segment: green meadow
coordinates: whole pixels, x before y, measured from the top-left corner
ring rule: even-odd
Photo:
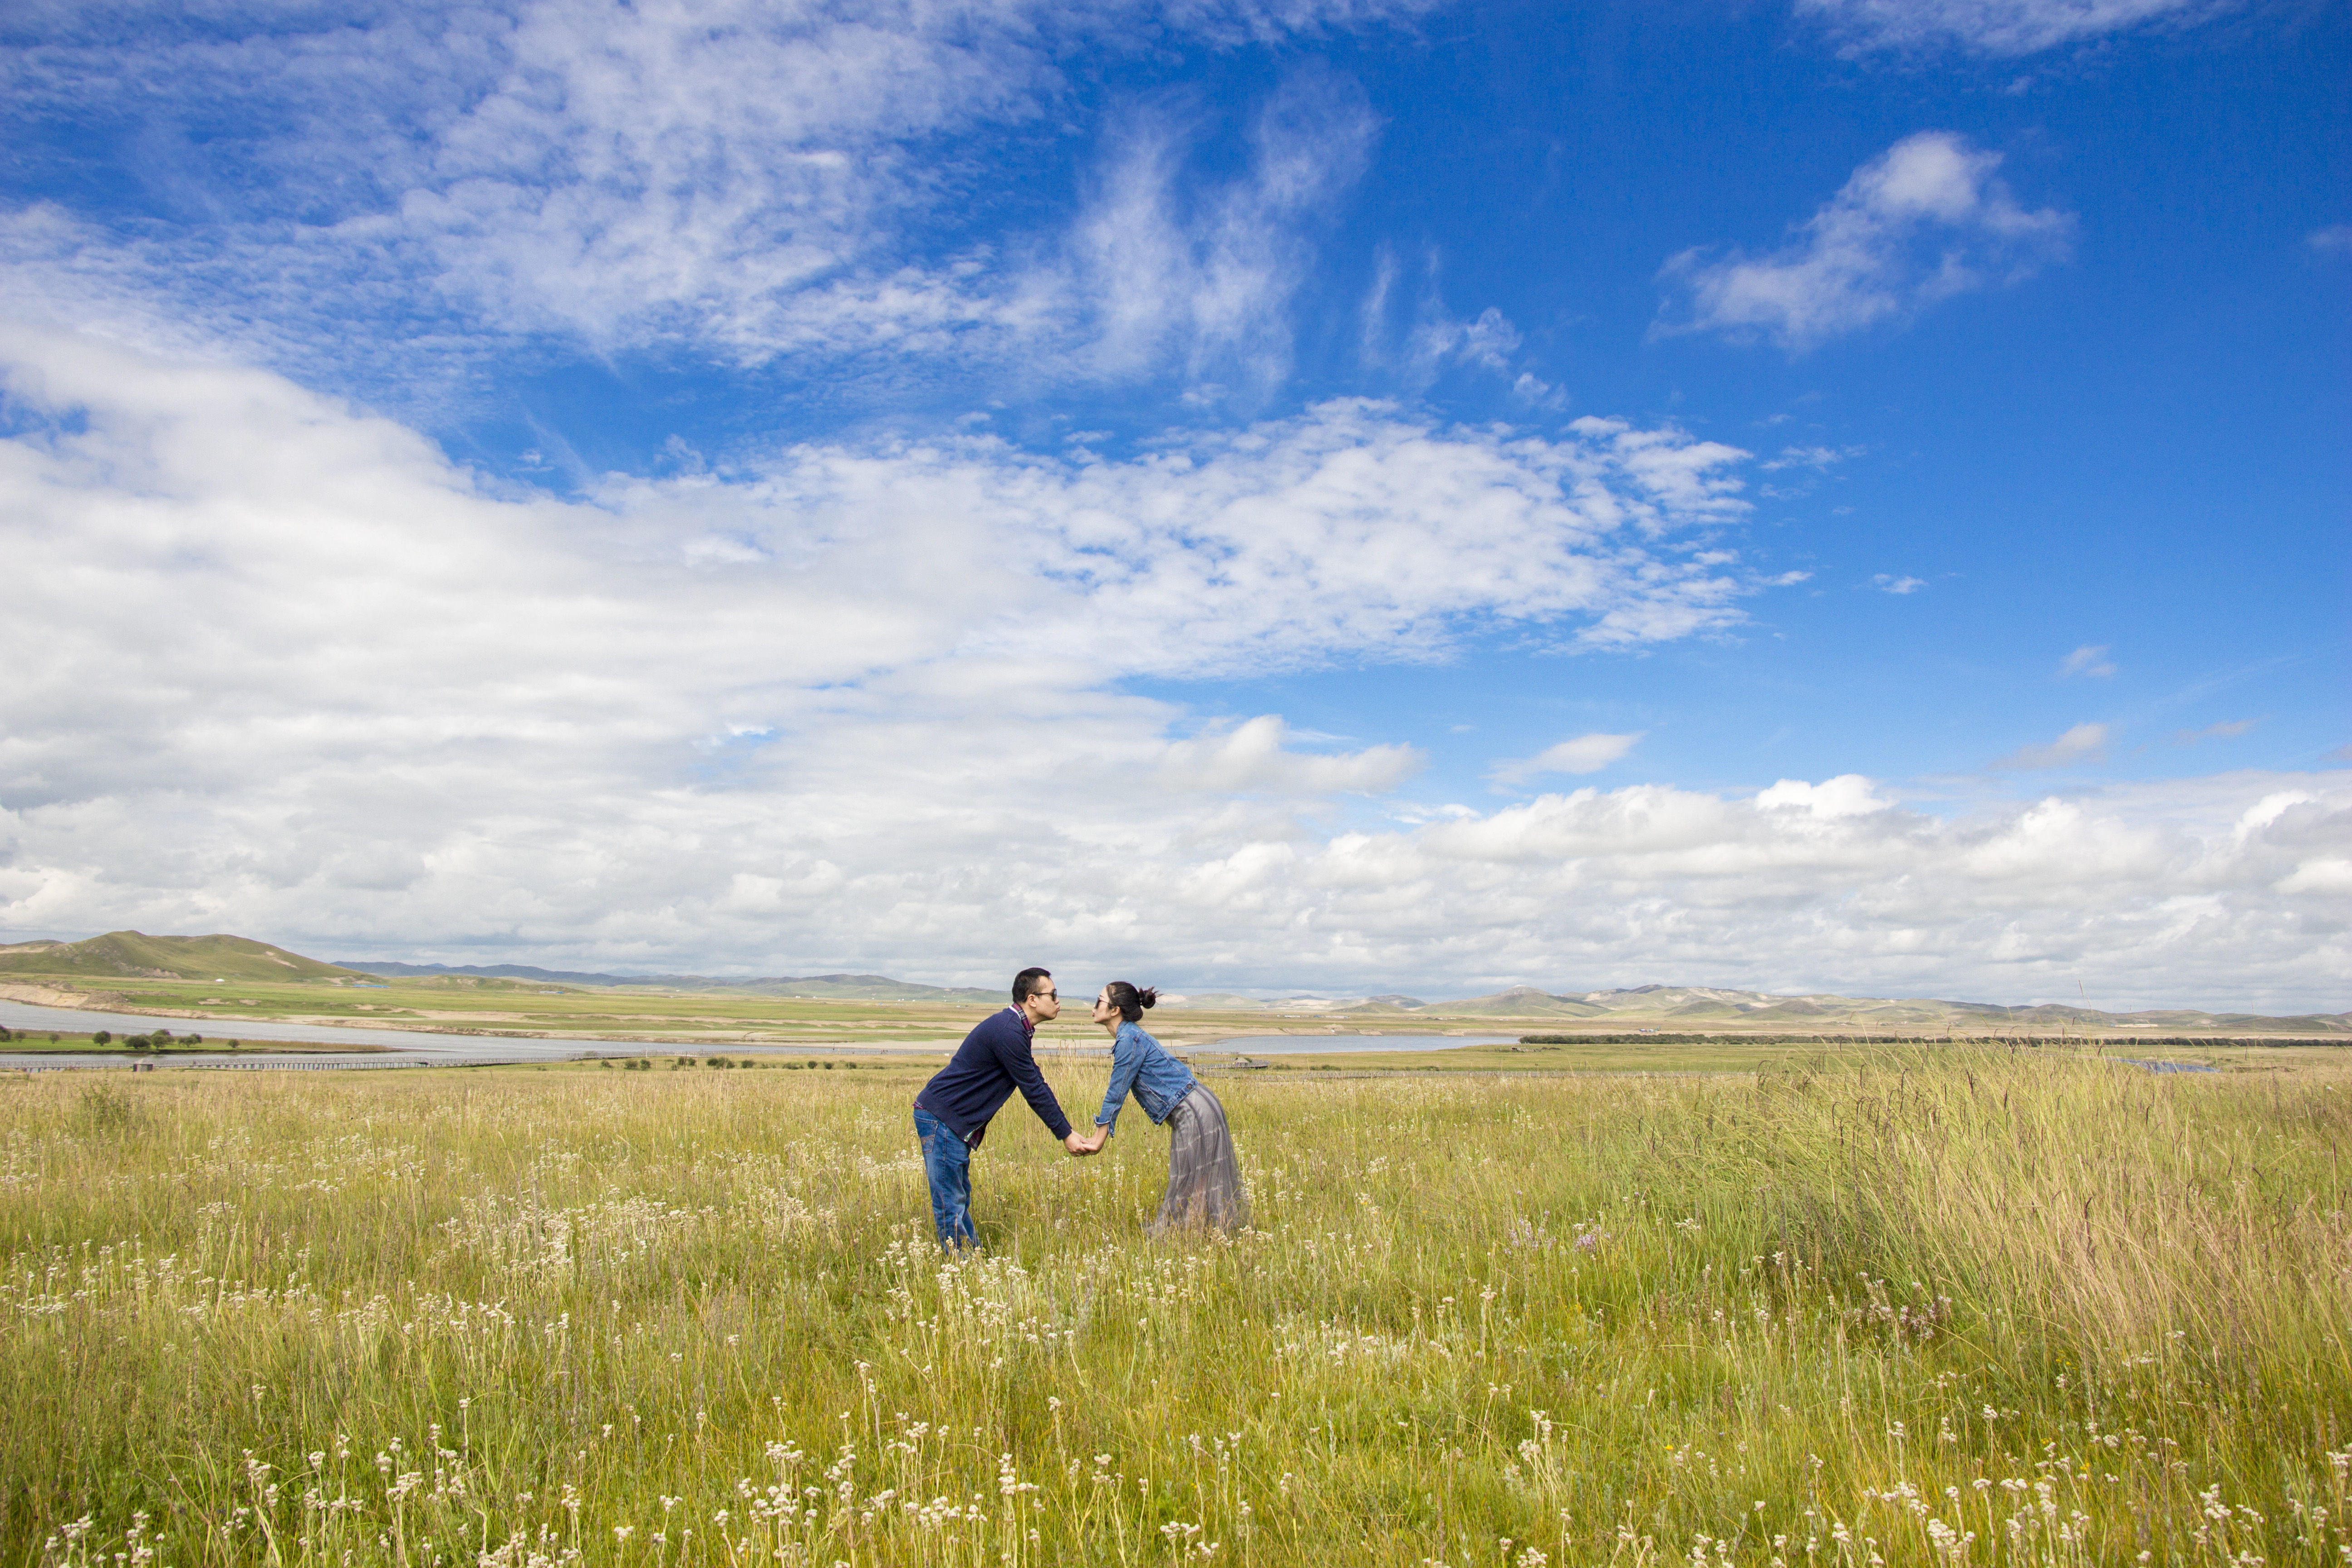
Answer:
[[[378,986],[299,981],[232,980],[224,985],[184,979],[108,976],[97,982],[27,975],[27,982],[75,985],[85,1005],[218,1020],[205,1034],[233,1037],[238,1020],[561,1037],[718,1046],[766,1043],[852,1046],[889,1046],[957,1039],[991,1009],[971,1005],[793,999],[726,993],[664,994],[634,990],[543,987],[515,981],[463,976],[410,978]],[[1064,1025],[1059,1032],[1077,1039],[1076,1026]]]
[[[1015,1100],[974,1162],[983,1254],[948,1261],[933,1249],[907,1105],[924,1068],[868,1061],[853,1072],[572,1067],[313,1075],[41,1074],[0,1082],[0,1561],[13,1563],[1303,1564],[2330,1563],[2352,1562],[2352,1231],[2342,1151],[2352,1136],[2352,1078],[2337,1054],[2252,1054],[2219,1075],[2157,1076],[2078,1056],[1954,1050],[1790,1054],[1756,1072],[1697,1077],[1291,1069],[1218,1075],[1254,1191],[1253,1224],[1235,1235],[1148,1240],[1166,1140],[1130,1110],[1104,1156],[1069,1160]],[[1099,1064],[1058,1060],[1049,1069],[1074,1111],[1100,1092]]]
[[[16,982],[22,999],[127,1012],[115,1034],[137,1030],[139,1013],[204,1019],[205,1039],[236,1037],[240,1021],[558,1037],[721,1050],[735,1047],[805,1047],[835,1050],[949,1049],[995,1005],[782,996],[733,992],[545,985],[501,978],[453,975],[400,978],[378,985],[291,978],[209,979],[110,974],[99,978],[22,970],[0,974],[0,984]],[[1541,1021],[1413,1017],[1363,1022],[1327,1015],[1286,1019],[1249,1013],[1171,1009],[1154,1016],[1155,1031],[1173,1046],[1207,1043],[1227,1035],[1375,1028],[1386,1032],[1516,1034]],[[1075,1009],[1039,1032],[1044,1046],[1099,1050],[1106,1038]]]

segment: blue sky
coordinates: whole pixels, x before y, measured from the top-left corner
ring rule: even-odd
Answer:
[[[332,954],[989,981],[1018,960],[1194,987],[1381,991],[1670,983],[2275,1009],[2352,1006],[2352,728],[2346,683],[2352,20],[2339,5],[2175,0],[1817,0],[1591,5],[1101,4],[30,6],[0,22],[0,522],[17,569],[16,665],[0,709],[0,935],[225,929]]]

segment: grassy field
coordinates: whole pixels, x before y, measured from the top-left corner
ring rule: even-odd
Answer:
[[[992,1005],[794,998],[730,993],[542,986],[503,979],[458,976],[398,979],[380,986],[304,981],[233,980],[226,984],[135,976],[88,977],[20,973],[0,975],[0,985],[15,985],[22,1000],[128,1011],[116,1034],[136,1029],[139,1012],[205,1019],[206,1038],[236,1037],[240,1020],[559,1037],[718,1050],[749,1047],[782,1047],[839,1051],[945,1050],[994,1008]],[[1171,1047],[1205,1044],[1229,1034],[1317,1033],[1360,1025],[1348,1020],[1170,1009],[1155,1016],[1154,1029]],[[1405,1016],[1360,1026],[1395,1033],[1515,1034],[1541,1022]],[[1099,1049],[1107,1042],[1077,1008],[1040,1030],[1040,1043],[1049,1048]]]
[[[394,1047],[374,1045],[240,1039],[214,1037],[177,1037],[162,1045],[132,1043],[137,1037],[110,1032],[110,1038],[100,1042],[93,1034],[16,1030],[10,1038],[0,1042],[0,1052],[11,1055],[98,1055],[172,1064],[190,1058],[239,1054],[247,1050],[326,1055],[382,1053]]]
[[[26,985],[72,984],[95,1006],[132,1008],[215,1020],[205,1034],[233,1035],[236,1019],[601,1038],[659,1038],[688,1044],[768,1043],[877,1045],[959,1038],[990,1008],[971,1005],[801,1000],[719,993],[661,994],[636,991],[542,988],[509,981],[457,976],[397,981],[380,987],[300,982],[236,981],[223,986],[183,980],[109,976],[101,981],[27,975],[5,977]]]
[[[1653,1074],[1811,1072],[1825,1062],[1864,1056],[1894,1070],[1933,1069],[1937,1063],[1976,1055],[1989,1047],[1934,1041],[1864,1048],[1809,1037],[1754,1036],[1634,1044],[1601,1042],[1558,1045],[1471,1045],[1423,1051],[1308,1052],[1248,1058],[1273,1072],[1308,1070],[1360,1074],[1479,1071],[1520,1074]],[[2341,1044],[2290,1040],[2252,1047],[2216,1044],[2150,1046],[2141,1042],[2107,1040],[2024,1049],[2032,1057],[2121,1063],[2153,1060],[2211,1068],[2218,1072],[2264,1072],[2334,1067],[2352,1068],[2352,1049]],[[1188,1051],[1188,1058],[1199,1063],[1229,1064],[1237,1053],[1213,1046]]]
[[[2161,1077],[2049,1052],[1790,1056],[1753,1075],[1695,1078],[1220,1075],[1256,1205],[1247,1232],[1156,1244],[1140,1234],[1164,1175],[1165,1137],[1130,1111],[1104,1157],[1071,1162],[1014,1102],[974,1163],[985,1255],[950,1265],[933,1252],[906,1106],[921,1073],[557,1068],[322,1075],[40,1075],[0,1083],[0,1562],[361,1563],[1325,1564],[2352,1563],[2352,1233],[2342,1151],[2352,1136],[2352,1078],[2334,1054],[2212,1076]],[[1053,1067],[1072,1108],[1099,1092],[1099,1065]]]
[[[993,1007],[991,1004],[799,998],[702,990],[547,985],[500,978],[452,975],[400,978],[380,985],[316,978],[233,977],[222,980],[39,973],[21,967],[0,975],[0,993],[26,1001],[205,1019],[206,1038],[236,1037],[239,1020],[386,1027],[490,1036],[550,1037],[706,1050],[767,1047],[845,1052],[944,1050]],[[1882,1027],[1863,1023],[1751,1022],[1698,1025],[1632,1014],[1591,1020],[1496,1014],[1227,1011],[1169,1007],[1153,1015],[1152,1030],[1171,1047],[1214,1049],[1227,1037],[1285,1034],[1311,1037],[1341,1031],[1444,1036],[1585,1033],[1605,1037],[1523,1047],[1530,1060],[1492,1061],[1496,1066],[1630,1070],[1672,1062],[1671,1070],[1743,1070],[1771,1053],[1801,1053]],[[1100,1048],[1104,1039],[1076,1008],[1039,1031],[1048,1048]],[[2117,1052],[2171,1052],[2123,1028],[2102,1031]],[[1670,1037],[1650,1042],[1622,1037],[1644,1022],[1661,1026]],[[1706,1043],[1671,1036],[1693,1027],[1722,1031]],[[2321,1032],[2311,1045],[2352,1046],[2352,1037]],[[1937,1025],[1916,1026],[1922,1044],[1947,1035]],[[117,1033],[138,1026],[130,1017]]]

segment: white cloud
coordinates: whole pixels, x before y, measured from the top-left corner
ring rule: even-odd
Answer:
[[[1801,810],[1819,818],[1835,819],[1866,815],[1893,808],[1894,803],[1878,795],[1874,781],[1859,774],[1839,775],[1817,784],[1800,780],[1781,780],[1755,796],[1756,806],[1767,810]]]
[[[1532,778],[1549,773],[1584,774],[1600,771],[1623,758],[1643,737],[1644,732],[1619,733],[1591,732],[1556,743],[1532,757],[1503,762],[1489,772],[1489,780],[1498,786],[1515,788]]]
[[[2352,895],[2352,858],[2317,858],[2305,863],[2276,884],[2278,892],[2293,894]]]
[[[2099,722],[2083,722],[2071,727],[2048,744],[2027,745],[1990,764],[1996,768],[2032,771],[2059,767],[2076,763],[2093,763],[2103,759],[2111,733],[2109,726]]]
[[[1405,745],[1380,745],[1351,753],[1307,756],[1286,749],[1293,733],[1279,716],[1265,714],[1223,732],[1169,745],[1160,771],[1161,780],[1181,790],[1212,794],[1270,792],[1288,795],[1382,792],[1394,787],[1422,770],[1426,760],[1417,749]]]
[[[1866,778],[1784,781],[1747,799],[1650,784],[1410,813],[1386,833],[1335,828],[1335,796],[1395,790],[1421,763],[1407,745],[1307,742],[1275,714],[1195,734],[1178,708],[1120,692],[1121,678],[1443,648],[1447,628],[1507,619],[1673,623],[1672,568],[1642,542],[1736,503],[1685,438],[1600,420],[1564,441],[1433,430],[1357,404],[1118,464],[1047,462],[980,437],[930,447],[794,448],[741,478],[606,479],[585,503],[491,494],[412,432],[257,373],[168,365],[83,340],[20,334],[5,344],[20,433],[0,443],[0,524],[17,584],[11,635],[44,652],[0,681],[0,927],[250,931],[330,956],[509,957],[582,967],[863,968],[992,983],[1022,960],[1218,983],[1371,989],[1676,978],[2017,997],[2090,964],[2110,994],[2316,1005],[2315,978],[2348,972],[2336,864],[2352,856],[2352,789],[2340,775],[2229,775],[1940,820],[1888,802]]]
[[[1662,312],[1658,331],[1720,331],[1738,339],[1761,337],[1796,352],[1875,325],[1900,322],[1927,306],[1962,293],[2016,283],[2067,254],[2074,224],[2071,216],[2051,208],[2024,210],[1995,174],[2001,155],[1973,148],[1963,136],[1929,131],[1910,136],[1857,171],[1843,188],[1804,225],[1790,246],[1763,257],[1692,249],[1669,259],[1662,275],[1682,291],[1680,305]]]
[[[2320,228],[2307,235],[2305,244],[2316,254],[2332,257],[2352,256],[2352,225],[2336,225]]]
[[[1852,458],[1861,455],[1865,448],[1855,447],[1834,448],[1816,445],[1808,447],[1786,447],[1774,458],[1765,461],[1760,465],[1767,472],[1801,468],[1821,472]]]
[[[1904,49],[1952,46],[1994,56],[2017,56],[2159,22],[2186,26],[2231,8],[2235,0],[1798,0],[1797,13],[1817,16],[1861,47]]]
[[[5,682],[0,794],[10,810],[5,922],[306,925],[330,934],[529,931],[562,942],[672,942],[722,954],[763,940],[728,915],[821,876],[857,879],[880,932],[934,866],[992,864],[994,836],[1087,832],[1098,800],[1129,802],[1121,830],[1157,844],[1218,822],[1274,833],[1332,793],[1389,790],[1420,765],[1409,746],[1311,754],[1272,715],[1190,742],[1166,739],[1178,711],[1110,692],[1117,680],[1439,654],[1458,630],[1505,622],[1570,627],[1612,644],[1728,624],[1752,583],[1655,549],[1680,523],[1736,521],[1738,452],[1602,420],[1559,440],[1434,428],[1364,402],[1186,441],[1124,464],[1032,458],[983,436],[927,445],[794,447],[736,479],[603,477],[583,504],[494,495],[402,426],[355,413],[265,373],[163,363],[76,336],[16,331],[0,342],[15,412],[36,427],[0,444],[0,520],[30,590],[11,621],[48,650]]]
[[[1873,585],[1882,591],[1892,595],[1906,595],[1915,593],[1927,585],[1924,580],[1914,576],[1880,574],[1873,577]]]
[[[2057,797],[1948,822],[1880,801],[1867,780],[1786,781],[1748,802],[1652,785],[1548,796],[1481,817],[1331,842],[1327,855],[1421,915],[1465,922],[1436,938],[1454,962],[1482,974],[1601,984],[1627,980],[1628,962],[1644,978],[1787,974],[1788,984],[1877,994],[2020,998],[2079,972],[2107,977],[2117,994],[2160,1001],[2274,998],[2273,1005],[2340,1007],[2345,903],[2328,891],[2331,866],[2352,839],[2352,791],[2339,775],[2250,837],[2235,832],[2235,807],[2273,781],[2252,776],[2122,789],[2092,801]],[[2292,899],[2273,884],[2298,878]]]
[[[2074,649],[2062,660],[2058,672],[2061,679],[2080,676],[2105,678],[2115,676],[2117,667],[2107,657],[2110,649],[2108,645],[2083,645]]]

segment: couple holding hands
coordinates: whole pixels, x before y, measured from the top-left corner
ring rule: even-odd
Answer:
[[[984,1020],[965,1037],[947,1067],[929,1079],[914,1101],[914,1123],[921,1145],[937,1233],[943,1248],[978,1246],[970,1215],[970,1162],[992,1118],[1016,1089],[1074,1157],[1101,1151],[1130,1092],[1152,1122],[1171,1130],[1170,1186],[1151,1231],[1204,1224],[1224,1228],[1246,1224],[1247,1205],[1223,1106],[1188,1068],[1139,1026],[1142,1011],[1156,1005],[1157,992],[1118,980],[1104,986],[1094,1001],[1092,1021],[1113,1037],[1111,1078],[1091,1137],[1075,1131],[1033,1059],[1035,1026],[1060,1015],[1058,993],[1049,971],[1029,967],[1014,977],[1011,1005]]]

